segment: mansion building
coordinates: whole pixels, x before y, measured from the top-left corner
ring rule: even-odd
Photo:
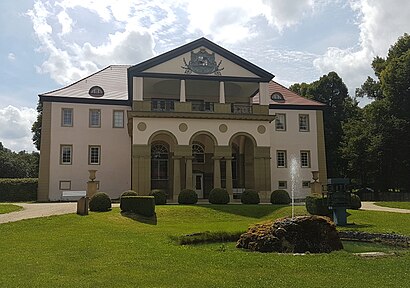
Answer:
[[[245,189],[253,189],[259,192],[263,201],[268,201],[271,191],[278,189],[290,190],[292,185],[290,173],[291,167],[298,174],[294,185],[296,198],[304,198],[308,193],[313,171],[319,171],[319,183],[326,184],[327,179],[324,138],[323,115],[324,104],[303,98],[272,80],[274,75],[204,38],[192,42],[136,65],[111,65],[66,87],[39,95],[43,108],[41,136],[40,170],[38,192],[38,201],[60,201],[65,191],[85,191],[89,175],[88,170],[97,170],[96,177],[100,191],[106,192],[111,198],[118,198],[122,192],[131,189],[142,195],[148,195],[152,189],[164,189],[170,200],[176,200],[181,190],[186,188],[195,190],[200,198],[207,198],[211,189],[219,187],[226,188],[233,199]]]

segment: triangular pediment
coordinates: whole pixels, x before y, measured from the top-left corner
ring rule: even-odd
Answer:
[[[211,79],[215,77],[228,78],[233,80],[238,79],[254,81],[270,81],[274,76],[270,73],[242,58],[227,50],[204,38],[201,38],[197,40],[146,61],[142,63],[129,68],[129,76],[150,77],[168,77],[166,76],[194,78],[198,77]]]

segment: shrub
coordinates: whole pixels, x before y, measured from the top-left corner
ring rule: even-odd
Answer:
[[[361,200],[359,196],[355,194],[351,194],[350,203],[350,207],[348,208],[352,209],[357,210],[361,208]]]
[[[313,215],[325,216],[329,216],[331,215],[331,211],[329,210],[327,202],[327,198],[325,198],[319,195],[310,195],[306,197],[305,202],[306,208],[309,213]]]
[[[155,189],[151,191],[150,195],[155,197],[155,205],[165,205],[167,201],[167,195],[164,190],[159,189]]]
[[[37,194],[38,178],[4,178],[0,180],[0,202],[8,202],[29,201],[35,201],[37,198]]]
[[[208,199],[211,204],[228,204],[230,200],[230,197],[226,189],[220,188],[215,188],[210,191]]]
[[[121,197],[120,203],[120,207],[123,213],[124,212],[130,212],[138,214],[149,217],[153,216],[155,213],[155,200],[154,196],[123,196],[125,197]]]
[[[124,197],[125,196],[138,196],[138,193],[133,190],[126,190],[128,191],[124,191],[121,195],[120,198]]]
[[[181,204],[196,204],[198,201],[198,196],[195,191],[194,191],[190,189],[183,189],[180,193],[178,197],[178,203]]]
[[[254,191],[256,190],[249,189],[247,189],[243,191],[241,195],[241,202],[244,204],[259,204],[260,202],[260,198],[258,192]]]
[[[285,190],[274,190],[271,194],[271,203],[274,204],[289,204],[291,203],[291,199],[287,191]]]
[[[102,212],[109,211],[111,208],[111,200],[107,194],[103,192],[98,192],[92,196],[89,203],[89,207],[90,211]]]

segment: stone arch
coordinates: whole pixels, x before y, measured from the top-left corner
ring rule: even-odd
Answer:
[[[234,134],[233,134],[230,139],[229,141],[229,145],[232,146],[234,139],[239,136],[244,136],[249,138],[252,142],[254,147],[257,147],[257,142],[254,137],[250,134],[246,132],[238,132]]]
[[[172,133],[168,131],[164,130],[160,130],[155,132],[149,137],[148,141],[148,145],[152,145],[152,143],[156,141],[163,142],[167,143],[169,146],[171,152],[173,152],[178,144],[178,141],[175,135]]]
[[[214,146],[217,146],[218,144],[218,142],[216,138],[213,134],[208,131],[201,130],[203,131],[198,131],[194,133],[191,137],[189,141],[189,145],[192,145],[195,138],[202,134],[208,136],[214,142]]]

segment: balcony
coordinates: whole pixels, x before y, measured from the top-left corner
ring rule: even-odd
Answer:
[[[231,112],[235,114],[252,114],[252,105],[250,104],[240,104],[232,103],[231,106]]]
[[[192,112],[214,112],[214,103],[210,102],[197,101],[193,101],[191,102]]]

